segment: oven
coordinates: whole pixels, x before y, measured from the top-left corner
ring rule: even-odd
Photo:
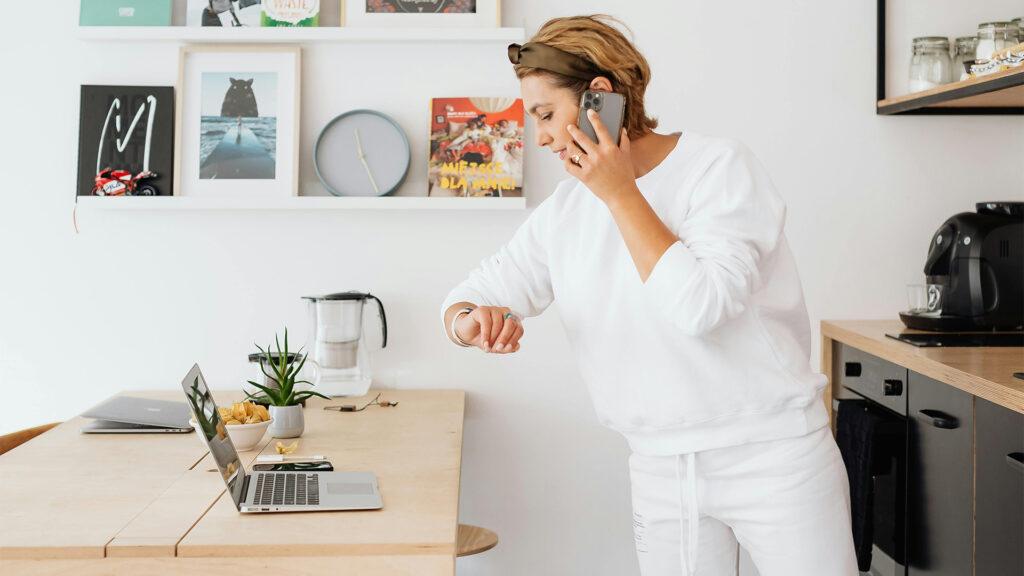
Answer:
[[[836,421],[837,438],[850,478],[854,536],[860,558],[865,556],[865,547],[870,546],[870,574],[877,576],[903,576],[907,575],[908,528],[908,371],[902,367],[846,345],[837,343],[833,352],[833,373],[838,378],[840,386],[833,405],[839,415]]]

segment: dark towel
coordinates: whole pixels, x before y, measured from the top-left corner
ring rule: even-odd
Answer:
[[[837,419],[836,441],[842,455],[850,483],[851,512],[853,536],[859,571],[869,571],[871,562],[873,535],[873,489],[872,471],[874,439],[876,432],[884,417],[878,410],[869,408],[865,400],[842,400],[839,404]]]

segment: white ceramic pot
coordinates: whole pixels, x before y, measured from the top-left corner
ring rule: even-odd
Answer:
[[[269,434],[275,438],[293,438],[301,436],[304,430],[304,421],[303,408],[300,404],[290,406],[270,406],[269,410],[272,420],[268,430]]]

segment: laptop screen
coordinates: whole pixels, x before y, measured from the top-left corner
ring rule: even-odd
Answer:
[[[199,423],[198,432],[205,442],[238,509],[242,500],[246,474],[212,397],[198,366],[194,365],[181,383],[195,419]]]

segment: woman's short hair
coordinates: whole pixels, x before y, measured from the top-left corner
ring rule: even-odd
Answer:
[[[628,29],[620,20],[607,15],[591,15],[556,18],[545,22],[529,42],[541,43],[581,57],[606,73],[612,85],[612,91],[622,94],[626,101],[625,122],[630,139],[634,139],[651,132],[659,123],[645,114],[644,95],[652,74],[647,61],[626,36],[616,25]],[[515,72],[520,80],[534,74],[545,75],[557,87],[570,89],[579,99],[589,87],[590,81],[570,77],[546,70],[515,64]]]

